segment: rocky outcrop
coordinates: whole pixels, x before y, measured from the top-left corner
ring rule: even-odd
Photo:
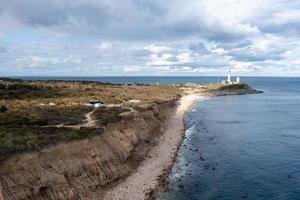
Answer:
[[[128,112],[123,114],[120,122],[109,124],[106,127],[104,133],[94,137],[60,144],[35,152],[16,155],[6,160],[0,164],[0,200],[28,200],[26,199],[57,200],[95,199],[95,196],[100,197],[107,188],[112,186],[129,175],[146,156],[148,151],[154,144],[159,135],[164,132],[164,123],[167,117],[173,110],[176,100],[166,102],[156,103],[149,108],[141,112]]]
[[[254,94],[259,93],[263,93],[263,91],[258,90],[254,89],[250,86],[247,84],[241,84],[237,85],[242,87],[230,87],[230,84],[229,87],[225,87],[224,89],[220,89],[215,91],[211,91],[210,90],[209,95],[216,96],[222,96],[237,95]]]

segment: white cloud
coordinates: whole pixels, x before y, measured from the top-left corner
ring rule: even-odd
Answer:
[[[62,62],[69,64],[80,64],[82,61],[78,56],[70,55],[62,60],[64,61]]]
[[[46,74],[82,75],[82,73],[93,75],[150,74],[167,74],[217,75],[222,74],[230,67],[235,71],[245,75],[266,74],[299,74],[300,58],[300,1],[272,0],[212,0],[208,1],[204,0],[125,0],[121,3],[116,0],[97,1],[93,0],[80,0],[76,1],[66,0],[30,0],[26,1],[14,0],[4,2],[0,0],[0,24],[1,28],[0,39],[0,74],[30,74],[32,69],[35,73]]]
[[[178,63],[184,63],[182,64],[186,63],[189,63],[193,62],[193,58],[192,58],[190,53],[188,52],[184,52],[186,53],[181,53],[176,56],[178,59]]]
[[[105,49],[110,49],[112,46],[112,44],[108,42],[102,42],[98,45],[98,49],[102,49],[100,50]]]
[[[124,72],[139,72],[143,70],[144,69],[140,66],[124,66],[123,68]]]

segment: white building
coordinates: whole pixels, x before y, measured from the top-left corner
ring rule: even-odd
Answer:
[[[223,80],[222,83],[223,84],[236,84],[240,83],[240,77],[238,76],[236,77],[236,81],[235,82],[231,80],[231,72],[229,69],[227,76],[227,80]]]

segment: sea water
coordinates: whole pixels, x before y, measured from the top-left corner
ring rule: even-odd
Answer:
[[[188,199],[211,200],[233,200],[237,199],[270,200],[300,200],[300,78],[252,78],[247,81],[254,87],[266,91],[262,94],[237,96],[215,97],[198,103],[191,112],[186,115],[186,121],[189,127],[186,133],[187,137],[184,141],[177,160],[170,175],[170,191],[159,194],[157,199],[183,200]]]

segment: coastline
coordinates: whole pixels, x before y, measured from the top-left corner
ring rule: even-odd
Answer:
[[[151,196],[154,190],[160,185],[161,179],[170,170],[174,163],[179,147],[182,142],[185,130],[184,118],[186,111],[187,113],[200,97],[206,97],[202,94],[199,94],[192,92],[184,96],[180,99],[179,104],[174,111],[174,115],[170,117],[167,121],[166,126],[166,130],[159,140],[159,143],[150,150],[147,157],[132,174],[128,177],[122,182],[107,191],[103,198],[105,200],[129,199],[134,200],[151,199]]]
[[[4,90],[7,94],[4,108],[3,123],[5,133],[0,145],[5,148],[0,154],[0,180],[0,194],[8,199],[40,198],[45,199],[62,199],[67,196],[71,199],[76,196],[85,199],[149,199],[154,198],[157,190],[168,188],[168,175],[176,160],[177,154],[185,137],[185,130],[186,126],[184,122],[185,113],[190,110],[197,99],[216,96],[258,93],[247,84],[229,85],[215,85],[203,86],[199,85],[173,86],[162,85],[158,86],[151,85],[135,86],[123,85],[87,84],[80,82],[24,82],[16,80],[2,80],[6,88],[19,84],[29,90],[29,95],[35,96],[34,100],[19,91],[15,91],[14,95],[21,94],[19,98],[26,98],[16,103],[9,90]],[[84,106],[89,99],[104,99],[108,102],[112,102],[115,107],[108,106],[93,115],[95,121],[91,118],[92,110]],[[129,98],[138,99],[144,103],[138,105],[133,105],[123,97]],[[59,96],[61,91],[72,96],[71,101],[66,103],[65,96]],[[11,134],[11,125],[15,125],[13,138]],[[95,98],[95,92],[90,93],[92,87],[98,92]],[[49,115],[54,117],[43,121],[44,117]],[[56,118],[53,112],[64,117]],[[80,128],[92,124],[91,127]],[[54,96],[47,96],[49,92]],[[31,134],[24,134],[24,130]],[[61,124],[68,125],[62,128]],[[123,104],[118,104],[121,99]],[[15,122],[14,118],[20,119]],[[31,116],[29,121],[27,115]]]

